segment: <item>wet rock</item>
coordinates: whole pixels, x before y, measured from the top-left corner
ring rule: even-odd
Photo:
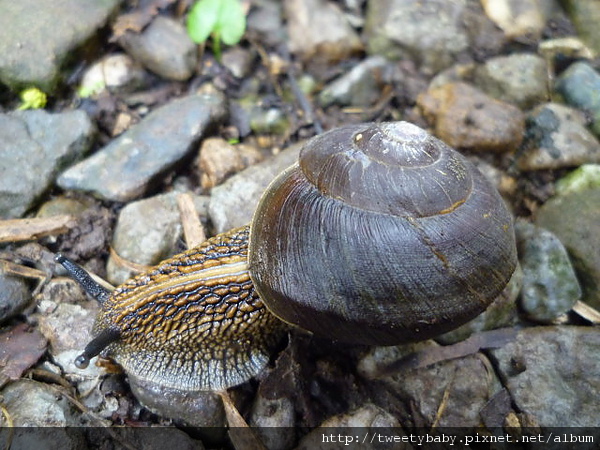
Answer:
[[[122,53],[116,53],[104,57],[89,67],[84,74],[79,88],[78,92],[81,97],[86,97],[96,95],[102,92],[106,89],[112,92],[131,92],[142,85],[145,77],[145,73],[139,64],[134,61],[130,56]]]
[[[22,278],[12,276],[6,273],[0,272],[0,323],[1,323],[23,311],[32,299],[30,289]]]
[[[92,156],[62,173],[56,182],[64,189],[89,191],[102,198],[115,201],[129,201],[144,194],[157,177],[171,168],[189,153],[194,144],[206,131],[210,126],[221,121],[226,113],[223,97],[219,94],[192,94],[192,95],[174,100],[152,112],[139,123],[128,130]]]
[[[209,206],[209,213],[216,232],[220,233],[236,227],[242,226],[250,222],[255,209],[262,194],[272,179],[283,170],[297,161],[302,142],[288,148],[274,157],[246,169],[230,178],[226,181],[212,190]]]
[[[490,350],[492,357],[516,407],[543,427],[578,426],[596,427],[600,408],[599,402],[589,401],[600,396],[600,335],[595,328],[563,326],[530,328],[519,331],[516,340],[498,349]]]
[[[411,417],[396,416],[401,421],[418,418],[426,423],[435,423],[440,427],[477,427],[481,420],[480,413],[482,409],[492,396],[502,388],[499,381],[493,374],[493,370],[489,361],[486,357],[480,354],[475,354],[456,359],[445,360],[426,367],[404,370],[385,377],[381,379],[382,384],[377,387],[379,397],[383,399],[389,394],[394,398],[400,398],[411,405]],[[383,350],[380,356],[384,356],[389,350]],[[440,411],[442,403],[445,407]]]
[[[574,193],[593,188],[600,188],[600,164],[584,164],[572,172],[558,180],[555,186],[557,196],[558,195],[564,195]]]
[[[464,83],[451,83],[429,90],[418,97],[417,103],[434,128],[434,134],[454,148],[474,150],[484,152],[510,152],[516,149],[521,143],[524,130],[524,117],[520,110],[513,105],[493,99],[477,89]]]
[[[368,53],[382,55],[389,59],[411,59],[419,64],[426,72],[435,73],[451,65],[460,54],[468,49],[469,44],[468,37],[462,23],[462,19],[466,2],[462,0],[430,0],[418,2],[411,0],[383,0],[368,3],[366,12],[365,35],[368,46]]]
[[[213,428],[212,433],[219,435],[223,434],[226,422],[225,413],[221,399],[218,394],[208,391],[185,392],[180,390],[162,387],[131,377],[129,381],[133,393],[140,403],[150,410],[164,417],[182,421],[189,426]]]
[[[77,48],[95,34],[98,29],[104,25],[107,19],[119,5],[119,0],[66,0],[58,2],[40,2],[36,0],[25,0],[17,2],[2,0],[0,6],[1,13],[0,18],[0,80],[15,90],[31,85],[36,86],[47,92],[52,92],[59,80],[61,67]],[[57,18],[61,19],[58,27]]]
[[[3,398],[3,404],[7,409],[15,427],[59,427],[83,425],[79,422],[78,415],[72,405],[59,389],[49,385],[30,380],[22,379],[10,384],[1,391]]]
[[[207,190],[223,182],[227,177],[244,169],[249,166],[253,165],[263,159],[262,155],[256,148],[246,145],[232,145],[221,138],[210,138],[203,141],[200,151],[198,162],[198,166],[201,174],[201,185],[203,189]]]
[[[538,106],[527,115],[526,124],[527,129],[517,162],[519,168],[526,171],[548,169],[554,169],[577,166],[585,163],[600,162],[600,144],[593,134],[589,132],[585,126],[586,121],[585,115],[581,112],[563,105],[551,103]]]
[[[579,36],[593,49],[596,54],[600,54],[600,30],[597,28],[600,21],[600,4],[593,0],[565,0],[563,4],[577,30]]]
[[[560,8],[554,0],[539,1],[535,0],[482,0],[482,4],[486,14],[500,28],[504,31],[507,37],[511,39],[522,38],[539,39],[549,17]]]
[[[374,56],[366,59],[352,68],[349,72],[343,75],[327,85],[321,92],[319,96],[319,102],[324,108],[333,104],[344,106],[350,105],[366,107],[371,105],[378,100],[381,94],[381,88],[385,83],[390,81],[391,76],[391,68],[385,58],[381,56]],[[390,70],[385,70],[388,66]]]
[[[548,98],[547,87],[548,70],[545,60],[539,56],[527,53],[506,55],[488,59],[485,63],[477,68],[475,72],[475,81],[478,87],[491,96],[499,100],[514,104],[522,109],[529,109]]]
[[[537,212],[536,224],[552,232],[561,240],[568,252],[579,279],[583,292],[583,301],[587,302],[596,309],[600,308],[600,189],[589,189],[583,191],[555,197],[546,202]]]
[[[466,339],[473,334],[484,331],[507,327],[511,326],[518,322],[518,313],[516,301],[520,293],[523,286],[523,272],[519,264],[516,269],[508,284],[502,292],[485,311],[470,321],[456,329],[435,338],[436,341],[446,345],[452,344]]]
[[[311,449],[320,450],[345,448],[346,445],[355,446],[364,436],[357,437],[353,433],[339,434],[340,429],[360,429],[362,433],[369,432],[371,434],[379,428],[394,429],[394,435],[401,426],[399,422],[393,415],[381,408],[373,404],[367,404],[355,410],[329,418],[318,427],[302,438],[296,449],[301,450]],[[378,444],[371,446],[369,442],[365,445],[360,445],[361,448],[379,448]],[[394,446],[394,448],[410,448],[409,446],[403,447]]]
[[[40,110],[32,110],[0,114],[0,152],[0,173],[0,218],[15,218],[21,216],[34,205],[39,198],[52,184],[57,173],[66,166],[81,158],[91,145],[95,130],[88,116],[83,111],[75,111],[53,114]]]
[[[576,62],[560,75],[556,83],[555,88],[564,98],[567,103],[590,114],[592,119],[591,127],[596,136],[600,136],[600,74],[585,62]]]
[[[124,207],[120,212],[114,232],[112,246],[118,256],[135,264],[150,266],[156,264],[181,250],[182,234],[181,218],[177,204],[178,192],[171,192],[131,203]],[[107,261],[107,279],[116,286],[124,282],[137,272],[120,263],[112,254]]]
[[[342,60],[358,52],[363,48],[360,38],[350,25],[339,7],[333,3],[322,0],[284,0],[283,4],[286,18],[289,37],[289,48],[291,52],[299,55],[305,60],[315,59],[327,62]]]
[[[119,43],[131,56],[153,72],[166,79],[184,81],[191,77],[197,64],[197,47],[187,33],[185,28],[179,21],[159,15],[140,33],[127,32],[119,39]]]
[[[550,323],[571,309],[581,297],[581,289],[565,248],[556,236],[550,232],[527,222],[519,221],[516,225],[517,244],[524,275],[520,306],[528,318],[543,323]]]

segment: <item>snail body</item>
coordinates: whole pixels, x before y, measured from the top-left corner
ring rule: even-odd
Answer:
[[[516,266],[516,250],[511,217],[499,195],[467,159],[413,124],[398,123],[348,125],[315,137],[303,147],[299,162],[276,177],[262,197],[251,225],[211,238],[200,246],[172,258],[118,287],[113,293],[101,292],[80,273],[76,278],[103,303],[94,331],[96,337],[77,360],[82,367],[100,351],[117,361],[130,376],[183,390],[222,389],[243,382],[257,374],[268,361],[270,350],[290,324],[331,339],[358,344],[389,345],[426,339],[460,326],[483,311],[506,286]],[[56,259],[68,268],[74,265],[61,255]]]

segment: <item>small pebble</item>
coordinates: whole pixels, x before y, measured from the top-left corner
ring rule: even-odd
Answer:
[[[538,106],[527,115],[526,124],[527,128],[522,146],[517,161],[517,165],[521,170],[528,171],[547,169],[556,169],[576,166],[587,163],[595,163],[600,162],[600,144],[593,134],[589,132],[585,126],[585,116],[582,112],[563,105],[552,103],[548,103]]]
[[[374,56],[366,59],[355,66],[348,72],[327,85],[321,92],[319,96],[319,102],[324,108],[333,104],[344,106],[349,105],[367,107],[375,103],[381,97],[381,89],[386,82],[390,82],[390,70],[386,70],[389,64],[385,58],[381,56]]]
[[[201,185],[203,189],[208,190],[215,186],[220,184],[231,175],[259,162],[263,159],[262,154],[254,147],[240,144],[235,146],[230,144],[222,138],[208,138],[203,141],[200,152],[197,164],[201,174]]]
[[[425,2],[417,2],[413,0],[381,0],[367,3],[366,19],[364,33],[368,48],[368,53],[382,55],[391,60],[408,59],[415,61],[420,68],[427,73],[436,73],[452,65],[460,54],[467,51],[469,46],[469,38],[463,24],[466,2],[458,0],[429,0]]]
[[[119,257],[136,264],[151,266],[182,250],[182,230],[181,219],[177,203],[178,192],[172,192],[129,203],[120,211],[113,237],[112,247]],[[121,284],[137,273],[133,269],[120,263],[112,254],[107,263],[107,275],[108,281],[115,285]]]
[[[568,104],[587,112],[591,115],[592,121],[591,128],[596,136],[600,136],[600,74],[595,70],[586,62],[575,62],[566,70],[559,77],[555,85],[556,91],[562,95]]]
[[[139,33],[128,32],[120,38],[119,42],[132,57],[141,63],[151,71],[166,79],[180,81],[186,80],[193,75],[197,62],[197,47],[187,33],[186,29],[180,22],[165,16],[157,16],[145,30]]]
[[[516,53],[511,55],[494,57],[489,59],[475,70],[475,82],[479,88],[494,98],[513,104],[524,110],[529,109],[548,98],[548,72],[547,65],[544,59],[538,55],[527,53]]]
[[[590,47],[592,48],[596,55],[600,55],[600,31],[598,27],[600,20],[600,3],[595,0],[565,0],[561,2],[571,19],[577,31],[577,35]]]
[[[600,189],[596,188],[554,197],[547,201],[536,213],[536,225],[551,231],[558,237],[567,250],[582,287],[583,295],[582,300],[596,309],[600,309]]]
[[[131,92],[142,85],[145,76],[144,72],[140,65],[133,60],[130,56],[122,53],[115,53],[102,58],[87,69],[83,76],[78,92],[81,97],[85,97],[97,95],[106,89],[112,92]]]
[[[320,0],[284,0],[283,5],[287,22],[287,28],[289,36],[289,48],[291,52],[299,55],[306,61],[313,59],[329,62],[342,60],[361,51],[363,46],[360,38],[350,25],[342,12],[336,4]]]
[[[581,289],[567,253],[563,245],[553,233],[523,221],[518,221],[515,228],[516,233],[520,260],[524,274],[520,305],[527,317],[533,320],[544,323],[550,323],[571,309],[576,302],[581,299]]]
[[[510,152],[516,149],[521,143],[524,130],[524,117],[520,110],[514,106],[492,98],[475,88],[465,83],[450,83],[429,90],[418,97],[417,104],[429,122],[433,124],[435,135],[449,145],[455,148],[484,152]]]

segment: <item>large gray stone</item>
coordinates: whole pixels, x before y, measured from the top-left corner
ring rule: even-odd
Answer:
[[[140,122],[89,158],[70,168],[61,175],[57,182],[64,189],[88,191],[103,199],[125,202],[141,196],[148,190],[152,182],[162,174],[170,169],[193,149],[194,145],[206,132],[211,126],[223,120],[226,114],[226,108],[223,95],[216,94],[194,94],[174,100],[152,112]]]
[[[90,147],[94,133],[94,127],[87,115],[82,111],[71,111],[52,115],[42,110],[32,110],[0,114],[0,218],[13,218],[20,217],[34,205],[36,200],[51,186],[57,173],[69,164],[81,158]]]
[[[73,50],[80,46],[94,34],[104,24],[119,4],[121,0],[0,0],[0,80],[15,90],[30,85],[34,85],[45,91],[51,91],[60,79],[60,68]]]

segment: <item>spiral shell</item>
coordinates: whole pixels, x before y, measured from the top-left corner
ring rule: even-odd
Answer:
[[[249,252],[250,275],[257,291],[271,312],[284,321],[332,339],[354,343],[386,345],[425,339],[457,327],[482,312],[505,287],[516,266],[516,249],[511,216],[498,193],[466,158],[417,126],[404,122],[344,126],[313,138],[302,148],[300,161],[275,179],[261,200],[251,226]]]

